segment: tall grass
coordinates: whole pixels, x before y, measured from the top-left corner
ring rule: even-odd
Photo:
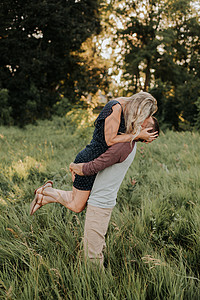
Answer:
[[[40,209],[33,217],[29,217],[29,206],[33,197],[34,189],[48,179],[52,179],[56,188],[71,189],[72,184],[68,166],[75,156],[91,139],[93,128],[87,126],[88,119],[81,114],[82,120],[73,115],[61,119],[56,117],[53,121],[42,121],[36,126],[29,126],[25,129],[0,127],[0,230],[1,234],[0,257],[0,299],[192,299],[200,299],[200,203],[199,199],[200,181],[199,157],[200,147],[200,137],[198,133],[185,132],[181,133],[169,132],[161,134],[158,140],[148,145],[138,143],[136,158],[128,171],[118,194],[117,204],[113,212],[107,236],[107,248],[105,254],[105,271],[84,262],[82,242],[85,212],[76,214],[57,204],[48,205]]]

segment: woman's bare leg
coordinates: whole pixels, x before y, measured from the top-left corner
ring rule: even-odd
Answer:
[[[85,191],[79,190],[73,187],[73,191],[67,191],[51,188],[53,187],[48,187],[44,189],[38,189],[37,192],[39,200],[39,202],[42,201],[42,205],[44,205],[50,203],[59,203],[63,205],[67,208],[73,211],[78,213],[82,211],[85,207],[85,206],[90,194],[90,191]],[[34,213],[35,212],[39,207],[34,209]]]

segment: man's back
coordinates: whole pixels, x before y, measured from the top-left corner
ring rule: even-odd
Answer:
[[[88,204],[91,205],[100,207],[105,208],[114,207],[116,203],[117,193],[125,175],[135,156],[136,152],[136,142],[133,149],[131,149],[130,143],[124,143],[125,145],[126,146],[119,151],[126,151],[130,153],[123,162],[117,163],[106,168],[98,173],[95,180],[90,196],[88,200]]]

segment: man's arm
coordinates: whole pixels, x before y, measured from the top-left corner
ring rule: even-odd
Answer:
[[[135,142],[134,141],[131,145],[128,141],[124,143],[118,143],[108,148],[108,150],[97,158],[87,163],[81,163],[77,164],[71,163],[70,166],[70,171],[72,171],[79,175],[81,175],[88,176],[93,175],[106,168],[116,163],[119,163],[125,160],[129,154],[130,154],[134,147]]]

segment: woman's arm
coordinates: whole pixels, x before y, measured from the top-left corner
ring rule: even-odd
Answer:
[[[123,134],[119,135],[117,134],[119,129],[121,118],[121,113],[122,107],[118,104],[116,104],[116,105],[112,107],[113,111],[105,120],[105,125],[104,130],[106,145],[111,146],[114,144],[124,142],[129,142],[132,140],[133,136],[132,134]],[[150,142],[154,140],[157,136],[157,132],[149,133],[148,131],[152,129],[153,128],[144,128],[135,139],[135,140],[142,139],[148,142]]]
[[[119,128],[121,120],[121,111],[122,109],[120,105],[118,104],[117,104],[112,107],[113,112],[105,119],[105,125],[104,129],[105,139],[107,145],[110,146],[117,143],[124,142],[130,142],[132,139],[132,134],[129,134],[117,135]]]

